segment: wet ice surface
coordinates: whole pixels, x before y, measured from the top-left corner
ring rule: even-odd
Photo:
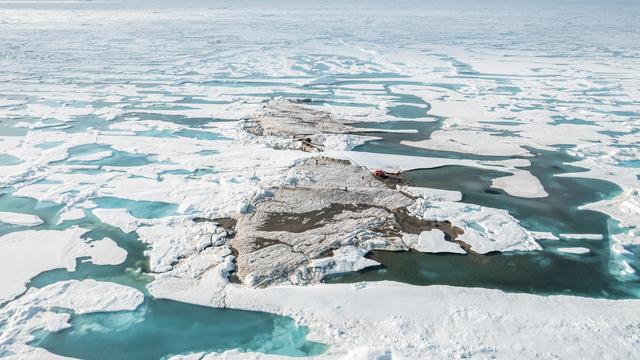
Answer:
[[[230,4],[102,3],[4,3],[0,5],[0,48],[5,55],[0,61],[0,211],[29,217],[0,223],[1,237],[26,231],[64,231],[76,226],[88,231],[78,238],[88,243],[109,238],[129,254],[123,264],[101,265],[81,257],[64,260],[64,268],[77,261],[75,272],[57,269],[54,263],[20,280],[16,286],[41,287],[67,279],[99,279],[145,290],[150,264],[135,227],[167,226],[169,217],[225,217],[250,208],[251,202],[265,195],[258,190],[275,182],[302,153],[273,150],[246,137],[237,123],[254,112],[265,99],[276,97],[303,99],[365,129],[380,128],[403,131],[385,134],[355,150],[449,159],[453,165],[429,170],[414,170],[404,175],[415,185],[462,192],[462,202],[508,210],[526,230],[566,234],[599,234],[602,241],[569,236],[559,240],[539,240],[543,252],[477,255],[375,252],[374,256],[385,268],[349,275],[348,281],[391,279],[412,283],[485,287],[547,294],[564,293],[603,297],[637,297],[638,291],[640,207],[638,153],[640,90],[637,3],[621,2],[605,8],[597,4],[488,4],[484,8],[464,1],[448,5],[406,1],[390,10],[381,2],[371,2],[366,10],[356,3],[317,4],[304,2],[293,8],[283,2]],[[136,313],[146,320],[128,333],[142,340],[156,337],[148,329],[166,321],[166,308],[185,315],[176,332],[197,318],[245,319],[263,322],[253,336],[228,342],[232,348],[291,354],[313,353],[319,349],[303,341],[305,331],[269,314],[220,313],[180,304],[164,305],[147,299],[146,307]],[[95,323],[113,324],[107,314],[72,317],[72,328],[54,335],[40,334],[39,345],[64,355],[84,356],[101,340],[97,334],[73,350],[79,326]],[[536,177],[547,193],[521,191],[533,187],[514,178],[493,183],[519,169]],[[158,350],[168,353],[223,350],[189,342]],[[516,158],[527,159],[531,165],[508,167],[498,162]],[[198,249],[181,248],[185,253],[170,253],[163,266]],[[290,334],[293,340],[276,347],[278,331]],[[486,164],[491,168],[456,166],[457,160]],[[205,327],[202,331],[218,334],[227,327]],[[579,209],[588,203],[597,203],[592,209]]]

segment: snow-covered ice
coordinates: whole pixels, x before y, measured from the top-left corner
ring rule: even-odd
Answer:
[[[44,271],[60,268],[65,268],[69,271],[74,271],[76,266],[76,258],[88,256],[90,261],[98,265],[118,264],[124,261],[126,254],[113,240],[107,239],[88,243],[80,237],[89,231],[75,226],[64,231],[46,230],[36,231],[32,230],[10,233],[0,237],[0,271],[3,275],[3,285],[0,292],[0,303],[11,299],[25,291],[25,284],[33,277]]]
[[[580,255],[587,254],[591,251],[587,248],[581,247],[561,247],[557,249],[557,250],[563,253],[573,254]]]
[[[600,234],[559,234],[560,239],[569,240],[577,239],[592,240],[602,240],[604,235]]]
[[[0,222],[8,224],[24,226],[35,226],[39,225],[43,223],[42,219],[36,215],[26,214],[22,213],[4,212],[0,212]]]
[[[407,246],[420,252],[435,253],[451,253],[466,254],[466,252],[461,248],[459,244],[451,242],[445,240],[445,234],[440,230],[434,229],[429,231],[425,231],[418,235],[410,234],[404,236],[403,240]]]
[[[413,214],[426,220],[450,221],[454,225],[464,230],[464,234],[460,235],[457,239],[469,245],[472,251],[480,254],[484,254],[496,251],[529,251],[542,250],[541,246],[536,242],[534,236],[520,225],[517,219],[511,216],[507,211],[503,210],[456,202],[432,202],[425,200],[419,200],[411,210]]]

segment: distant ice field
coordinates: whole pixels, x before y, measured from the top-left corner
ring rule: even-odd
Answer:
[[[460,199],[423,200],[415,208],[421,214],[455,219],[478,239],[524,237],[537,246],[468,254],[374,251],[371,257],[382,265],[329,278],[327,283],[391,280],[410,284],[489,288],[510,292],[612,299],[637,299],[640,294],[640,5],[637,1],[399,1],[390,5],[388,1],[50,1],[0,1],[0,273],[12,273],[0,278],[0,355],[49,353],[77,358],[156,358],[233,350],[288,356],[331,355],[331,345],[292,313],[272,315],[263,308],[219,309],[221,303],[213,295],[204,306],[177,301],[187,289],[161,300],[150,291],[159,275],[182,274],[176,263],[197,259],[214,241],[202,236],[208,225],[188,226],[190,219],[231,217],[265,196],[265,189],[282,184],[291,165],[310,155],[296,150],[279,150],[243,131],[241,124],[271,98],[308,99],[308,104],[347,121],[378,138],[364,143],[335,140],[331,152],[367,165],[405,171],[402,176],[415,187],[460,192]],[[136,301],[118,306],[78,298],[78,303],[63,301],[66,294],[103,291],[130,295]],[[132,339],[140,344],[164,343],[147,354],[121,347]],[[205,254],[218,262],[220,275],[228,274],[229,252]],[[192,336],[170,341],[189,331],[210,337]]]

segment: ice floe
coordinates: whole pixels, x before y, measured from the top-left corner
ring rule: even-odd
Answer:
[[[591,251],[587,248],[581,247],[560,247],[562,248],[557,248],[557,250],[563,253],[571,254],[580,255],[588,254]]]
[[[43,220],[39,216],[35,215],[28,214],[22,213],[4,212],[0,212],[0,222],[7,224],[23,226],[36,226],[42,224]]]
[[[51,230],[36,231],[32,230],[10,233],[0,237],[0,270],[3,274],[3,285],[0,294],[0,302],[4,302],[13,298],[26,290],[25,284],[33,277],[44,271],[60,268],[65,268],[69,271],[74,271],[76,266],[76,259],[80,257],[89,257],[89,261],[99,265],[116,264],[123,262],[127,254],[113,240],[107,239],[88,243],[81,237],[89,230],[73,227],[63,231]]]
[[[460,235],[457,239],[469,245],[473,252],[484,254],[496,251],[527,251],[542,250],[532,234],[521,226],[517,220],[504,210],[484,207],[476,205],[454,202],[431,202],[424,200],[419,200],[414,207],[410,209],[412,213],[426,220],[435,220],[442,221],[447,220],[457,227],[464,230],[464,234]]]
[[[560,239],[569,240],[577,239],[590,240],[602,240],[604,235],[600,234],[559,234]]]
[[[466,252],[461,248],[459,244],[448,241],[445,240],[445,233],[438,229],[435,229],[423,232],[418,235],[410,234],[404,236],[403,240],[407,246],[420,252],[433,253],[451,253],[466,254]]]
[[[130,233],[136,230],[142,222],[138,219],[134,217],[125,209],[109,209],[97,208],[92,210],[93,214],[104,223],[120,228],[124,233]]]

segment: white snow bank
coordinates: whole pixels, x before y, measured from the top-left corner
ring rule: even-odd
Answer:
[[[0,290],[0,303],[10,300],[25,290],[25,284],[33,277],[44,271],[60,268],[65,268],[69,271],[75,271],[77,257],[90,256],[89,261],[99,264],[117,264],[122,262],[126,256],[126,252],[109,239],[87,243],[81,237],[89,230],[73,227],[63,231],[49,230],[36,231],[32,230],[10,233],[0,237],[0,272],[3,277],[2,286]]]
[[[605,358],[611,356],[611,344],[615,343],[616,357],[634,357],[640,348],[635,336],[640,318],[640,300],[610,300],[563,296],[539,296],[527,294],[505,293],[497,290],[440,286],[419,286],[390,282],[371,283],[322,285],[303,287],[281,286],[264,289],[247,289],[237,285],[227,285],[225,301],[227,307],[271,312],[291,316],[303,325],[311,326],[313,339],[330,344],[328,352],[317,359],[341,359],[348,355],[393,354],[393,358],[415,359],[432,358],[441,359],[471,357],[534,358],[542,352],[551,358]]]
[[[0,212],[0,222],[8,224],[23,226],[36,226],[42,224],[43,220],[38,216],[29,214],[8,212]]]
[[[403,242],[409,247],[418,251],[428,253],[451,253],[466,254],[466,251],[461,248],[459,244],[451,242],[445,240],[445,233],[438,229],[434,229],[429,231],[423,231],[420,235],[410,234],[403,235]]]

